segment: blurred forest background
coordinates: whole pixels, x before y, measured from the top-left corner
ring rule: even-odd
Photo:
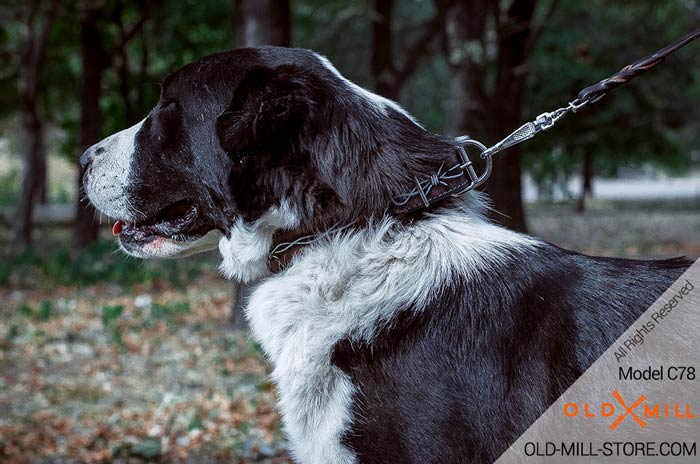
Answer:
[[[239,329],[230,284],[217,277],[215,254],[182,261],[141,262],[121,256],[93,209],[79,197],[78,157],[88,145],[143,118],[158,99],[161,79],[175,68],[214,52],[240,46],[271,44],[310,48],[328,57],[347,78],[401,103],[431,131],[451,135],[468,134],[490,145],[530,118],[567,104],[580,90],[700,26],[700,0],[629,1],[625,0],[404,0],[345,1],[327,0],[82,0],[3,0],[0,9],[0,462],[139,462],[143,461],[232,462],[288,462],[274,406],[274,395],[259,348]],[[700,256],[700,44],[693,44],[669,58],[664,65],[608,96],[601,103],[568,118],[542,136],[498,156],[488,188],[501,224],[586,253],[636,257]]]

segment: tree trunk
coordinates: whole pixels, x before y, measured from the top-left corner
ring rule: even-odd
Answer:
[[[123,2],[120,0],[115,2],[114,18],[113,20],[117,27],[119,33],[118,38],[120,44],[125,44],[114,51],[115,55],[114,63],[117,73],[119,85],[119,93],[124,106],[125,114],[126,126],[131,126],[136,122],[131,98],[130,83],[130,72],[128,56],[126,44],[128,43],[127,33],[122,18],[124,6]]]
[[[16,216],[14,238],[17,249],[23,250],[31,243],[33,226],[32,219],[34,203],[39,185],[40,163],[45,163],[45,152],[43,126],[37,113],[36,102],[36,89],[20,90],[19,99],[20,135],[23,164],[23,171],[21,191],[16,208]],[[20,72],[20,78],[27,86],[31,86],[30,82],[33,71],[22,65]]]
[[[103,72],[106,65],[106,51],[103,45],[99,29],[97,9],[91,7],[85,13],[81,21],[81,48],[83,72],[83,79],[81,93],[81,107],[79,143],[81,153],[92,145],[100,140],[102,127],[102,113],[100,107],[101,88]],[[99,225],[96,219],[96,212],[85,196],[82,187],[82,172],[79,172],[78,179],[79,190],[75,228],[75,249],[82,249],[95,241],[98,237]]]
[[[447,121],[445,130],[448,135],[468,134],[487,143],[495,143],[520,125],[527,56],[529,48],[530,26],[535,4],[534,0],[514,0],[504,19],[505,23],[500,25],[501,16],[496,3],[483,0],[457,0],[450,5],[445,22],[445,51],[448,61],[450,73],[449,95],[447,103]],[[520,151],[516,148],[510,148],[508,153],[495,157],[493,173],[486,185],[486,190],[490,195],[496,213],[492,219],[514,230],[525,231],[526,227],[522,199]],[[496,73],[493,94],[488,94],[485,36],[487,21],[492,14],[496,19],[498,38]]]
[[[485,50],[484,37],[486,20],[489,9],[489,2],[484,0],[471,1],[463,0],[452,3],[447,12],[445,20],[445,52],[448,63],[450,76],[447,103],[446,101],[447,119],[445,129],[446,135],[455,136],[467,134],[479,139],[485,138],[489,128],[484,114],[487,110],[487,102],[485,96]]]
[[[23,250],[32,242],[32,217],[35,200],[46,198],[46,156],[43,127],[38,111],[37,104],[39,88],[39,78],[43,62],[46,40],[56,18],[59,3],[55,1],[49,4],[47,14],[41,11],[42,2],[35,1],[31,6],[27,22],[27,38],[21,52],[19,76],[19,92],[18,96],[20,125],[20,135],[23,163],[23,174],[21,192],[17,202],[14,232],[15,247],[19,250]],[[43,26],[38,25],[40,17],[43,17]]]
[[[394,3],[393,0],[374,0],[374,10],[375,16],[372,21],[372,44],[371,67],[373,77],[375,85],[375,91],[379,94],[393,100],[398,100],[399,93],[393,61],[392,36],[392,16]]]
[[[418,33],[413,43],[408,45],[402,41],[401,45],[402,53],[397,57],[393,45],[393,18],[394,0],[374,0],[374,14],[372,20],[372,53],[371,68],[376,92],[398,102],[402,87],[418,67],[424,58],[430,54],[435,38],[440,37],[443,30],[446,12],[452,0],[435,0],[435,15],[418,26],[412,28]]]
[[[234,10],[234,21],[236,33],[236,47],[244,47],[262,45],[275,45],[289,47],[291,43],[291,13],[289,0],[236,0]]]
[[[291,12],[289,0],[236,0],[234,8],[234,25],[236,33],[236,47],[244,47],[262,45],[275,45],[287,47],[291,46]],[[230,325],[235,329],[245,329],[245,319],[243,315],[245,301],[250,293],[250,286],[242,284],[233,284],[233,302],[231,308]]]
[[[577,202],[576,211],[579,213],[583,213],[586,208],[586,199],[592,195],[593,164],[593,154],[588,148],[584,148],[583,158],[581,170],[581,180],[582,178],[581,192]]]
[[[490,113],[493,119],[492,126],[491,141],[495,142],[510,133],[522,124],[521,117],[524,87],[527,75],[527,54],[531,31],[531,23],[536,3],[536,0],[514,0],[506,15],[505,22],[498,28],[499,50],[498,56],[496,84]],[[522,174],[521,151],[519,146],[515,146],[503,154],[494,158],[493,174],[486,185],[486,192],[490,194],[496,214],[493,219],[511,229],[526,232],[526,224],[523,206],[521,178]]]

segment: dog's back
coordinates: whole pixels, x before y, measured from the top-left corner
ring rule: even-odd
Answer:
[[[344,440],[364,462],[492,462],[618,338],[690,265],[686,260],[644,261],[591,257],[564,250],[549,244],[539,244],[536,248],[513,252],[499,269],[481,274],[476,278],[458,278],[448,282],[436,282],[435,297],[423,308],[407,308],[382,330],[371,342],[358,345],[347,339],[338,344],[332,359],[352,380],[357,389],[352,407],[353,426],[347,430]]]

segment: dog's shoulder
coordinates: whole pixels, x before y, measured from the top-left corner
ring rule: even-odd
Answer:
[[[473,278],[503,262],[505,256],[520,248],[536,247],[535,240],[505,230],[462,212],[446,215],[437,215],[406,225],[390,218],[358,230],[341,234],[310,247],[296,258],[288,269],[263,281],[252,293],[246,309],[252,330],[274,365],[273,378],[278,386],[285,427],[290,436],[293,451],[304,462],[352,462],[354,455],[341,441],[342,434],[349,429],[352,420],[350,407],[357,389],[350,376],[331,361],[336,345],[343,340],[370,341],[406,309],[425,309],[443,284],[466,275]]]
[[[287,270],[262,282],[253,292],[247,310],[252,329],[274,365],[273,378],[277,384],[284,421],[294,452],[304,462],[352,462],[373,457],[389,462],[408,462],[418,456],[452,462],[471,456],[475,460],[495,457],[515,438],[626,329],[688,266],[687,261],[647,262],[586,257],[493,225],[466,210],[431,216],[407,225],[388,220],[325,240],[304,251]],[[608,327],[607,337],[599,336],[602,322]],[[505,417],[504,410],[513,411],[514,417]],[[501,404],[503,409],[483,406]]]
[[[687,260],[643,261],[596,258],[573,253],[545,243],[531,247],[519,247],[502,256],[501,266],[482,273],[475,279],[465,275],[444,282],[424,308],[405,308],[371,340],[361,342],[348,337],[336,345],[332,359],[351,379],[356,388],[352,409],[353,424],[343,436],[344,443],[361,457],[378,457],[385,462],[404,462],[437,459],[441,462],[492,462],[621,335],[637,318],[690,264]]]

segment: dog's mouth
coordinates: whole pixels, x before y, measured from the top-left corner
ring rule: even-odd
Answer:
[[[197,227],[199,212],[197,206],[190,200],[184,198],[160,210],[153,216],[139,222],[128,222],[121,220],[115,222],[112,229],[113,235],[117,236],[122,244],[128,249],[127,244],[143,245],[160,238],[183,242],[195,240],[203,236],[207,231]]]

